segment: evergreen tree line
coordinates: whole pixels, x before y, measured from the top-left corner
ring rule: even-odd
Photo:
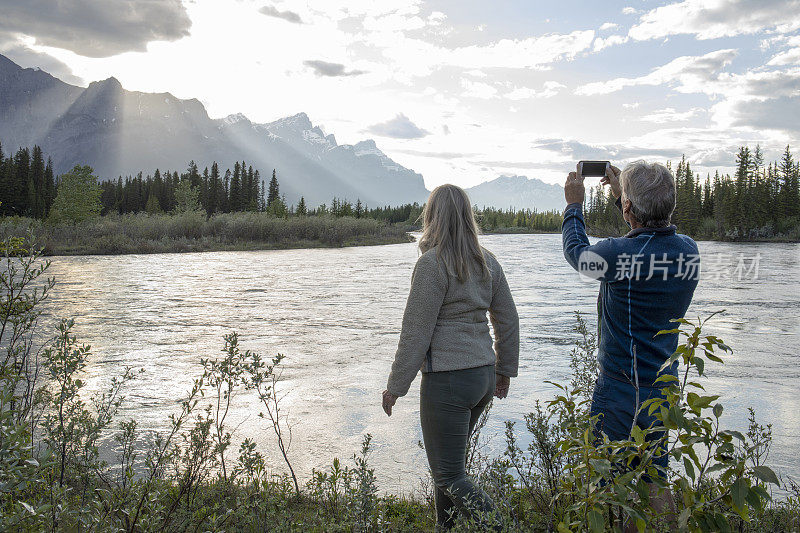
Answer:
[[[222,174],[216,161],[201,172],[193,160],[184,172],[155,170],[153,176],[135,175],[99,183],[100,214],[179,212],[202,210],[208,215],[245,211],[262,211],[277,216],[323,216],[369,218],[392,224],[417,224],[423,207],[417,203],[371,208],[357,199],[355,203],[335,196],[330,203],[309,209],[303,196],[296,205],[288,205],[282,194],[275,169],[268,184],[262,184],[260,172],[242,160]],[[675,170],[677,194],[677,206],[672,219],[680,231],[695,237],[725,239],[756,239],[780,236],[800,240],[800,166],[787,146],[780,160],[766,164],[759,145],[753,150],[743,145],[736,155],[736,170],[733,176],[716,173],[701,180],[683,157]],[[5,156],[0,145],[0,216],[23,216],[42,219],[50,215],[62,178],[54,175],[50,158],[45,162],[41,147],[21,148],[13,155]],[[556,232],[560,230],[561,211],[547,211],[482,208],[474,207],[483,231]],[[609,189],[598,186],[589,190],[585,209],[587,225],[595,235],[613,235],[627,231]],[[91,168],[75,167],[90,176]],[[85,198],[79,194],[70,198]]]
[[[0,216],[25,216],[35,218],[45,218],[49,213],[56,195],[56,183],[51,160],[48,158],[46,163],[40,147],[34,146],[32,150],[21,148],[14,154],[6,157],[0,143]]]
[[[675,169],[677,202],[672,221],[682,233],[703,238],[730,239],[754,239],[784,236],[793,239],[800,239],[800,167],[787,145],[780,160],[766,164],[760,146],[752,150],[746,146],[740,147],[736,157],[736,170],[733,176],[716,172],[713,177],[709,174],[704,180],[693,171],[684,156]],[[615,234],[626,230],[610,191],[599,186],[589,191],[586,207],[586,224],[597,234]]]
[[[236,162],[232,172],[229,168],[222,175],[216,162],[201,172],[192,160],[185,172],[155,170],[154,174],[143,177],[141,171],[138,175],[101,182],[102,215],[114,212],[121,214],[144,212],[155,213],[202,209],[209,215],[243,211],[264,211],[275,199],[270,188],[270,197],[266,198],[259,171],[243,162]],[[277,183],[274,170],[272,182]]]

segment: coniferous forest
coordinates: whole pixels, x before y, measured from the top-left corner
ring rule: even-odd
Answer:
[[[277,170],[273,168],[270,180],[262,181],[260,171],[242,161],[223,172],[216,162],[202,170],[192,161],[184,172],[157,169],[151,174],[104,180],[92,176],[89,167],[78,167],[63,176],[54,176],[52,164],[39,147],[21,148],[6,157],[0,144],[0,216],[13,216],[52,221],[57,213],[51,213],[66,175],[71,178],[77,169],[82,168],[86,179],[97,181],[93,191],[76,196],[62,192],[62,202],[97,203],[96,209],[101,215],[160,214],[191,212],[202,212],[208,217],[220,214],[246,212],[262,212],[275,217],[301,217],[316,216],[365,218],[388,224],[416,226],[423,207],[416,203],[397,206],[370,207],[357,200],[333,198],[330,205],[308,206],[303,196],[290,204],[281,193]],[[753,150],[744,145],[735,156],[736,168],[734,176],[718,173],[703,177],[696,174],[684,157],[676,166],[668,163],[676,175],[677,207],[672,219],[681,232],[700,239],[735,240],[800,240],[800,168],[787,145],[780,160],[766,163],[759,145]],[[482,229],[487,232],[559,232],[562,218],[559,211],[514,210],[475,206]],[[585,206],[587,226],[597,236],[621,235],[628,231],[608,190],[599,186],[589,190]],[[64,205],[55,211],[64,213]]]
[[[694,173],[684,157],[673,170],[676,178],[677,204],[672,220],[680,232],[702,239],[735,240],[764,240],[782,237],[794,241],[800,239],[800,168],[787,145],[780,160],[766,164],[759,146],[752,150],[746,146],[740,148],[736,156],[736,170],[733,176],[717,173],[703,177]],[[598,234],[619,234],[628,231],[615,206],[615,200],[609,191],[598,186],[589,192],[586,207],[586,223]]]

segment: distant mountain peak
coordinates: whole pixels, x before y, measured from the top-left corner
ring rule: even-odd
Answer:
[[[372,139],[368,139],[359,142],[352,146],[354,150],[356,156],[375,155],[381,157],[387,157],[377,146],[376,142]]]
[[[277,126],[292,127],[301,130],[311,130],[313,127],[311,120],[305,112],[301,112],[294,115],[280,119],[268,125],[271,126]]]
[[[354,146],[355,148],[364,149],[377,149],[377,145],[373,139],[366,139],[355,144]]]
[[[88,88],[94,87],[101,88],[107,88],[115,90],[122,91],[123,89],[122,85],[117,78],[112,76],[104,80],[95,81],[90,83]]]
[[[545,183],[540,179],[517,175],[502,175],[494,179],[481,183],[468,189],[467,192],[473,204],[481,206],[493,206],[499,208],[526,208],[542,210],[561,209],[564,204],[563,189],[558,185]]]
[[[250,121],[244,114],[240,113],[236,113],[226,116],[221,120],[227,125],[232,125],[244,122],[246,123],[250,123]]]
[[[13,61],[0,53],[0,67],[7,68],[15,70],[22,70],[22,67],[17,64]]]

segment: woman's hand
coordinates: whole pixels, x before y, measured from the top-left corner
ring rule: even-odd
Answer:
[[[383,393],[382,406],[387,415],[391,416],[392,412],[392,408],[395,404],[397,400],[397,397],[393,395],[386,389]]]
[[[494,395],[499,399],[503,399],[507,397],[510,385],[510,377],[500,374],[496,374],[496,386]]]
[[[611,191],[615,199],[621,197],[621,188],[619,180],[620,173],[620,169],[612,165],[608,165],[605,176],[601,178],[600,183],[603,185],[610,185]]]

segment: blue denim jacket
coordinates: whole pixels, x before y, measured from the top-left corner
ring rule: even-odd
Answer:
[[[636,375],[641,386],[652,386],[662,365],[676,351],[678,340],[678,334],[656,335],[658,331],[672,329],[678,326],[669,320],[684,317],[698,282],[700,268],[698,247],[690,237],[677,233],[675,225],[662,228],[638,228],[619,238],[608,238],[591,245],[586,233],[581,203],[567,205],[562,226],[563,252],[570,265],[586,277],[599,281],[598,314],[599,345],[598,360],[602,372],[618,380],[633,383]],[[673,374],[677,374],[677,363],[669,371]]]

